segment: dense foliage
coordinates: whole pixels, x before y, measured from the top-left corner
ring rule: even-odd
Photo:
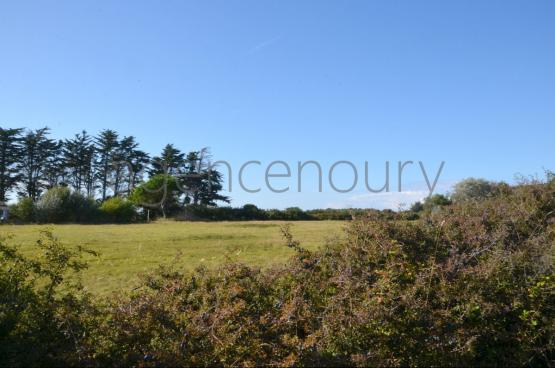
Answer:
[[[65,223],[70,222],[74,223],[93,222],[98,216],[96,202],[88,198],[77,192],[72,191],[66,187],[54,187],[43,194],[36,204],[34,210],[35,221],[42,223]]]
[[[108,222],[119,223],[129,223],[134,221],[137,215],[135,208],[132,202],[124,198],[118,197],[113,197],[103,202],[99,209],[102,214],[101,218]]]
[[[298,221],[303,220],[350,220],[354,217],[363,216],[369,213],[384,220],[402,219],[408,216],[404,213],[396,213],[390,210],[348,209],[326,209],[304,210],[297,207],[287,208],[283,210],[275,209],[264,210],[250,204],[238,208],[209,206],[201,204],[190,204],[184,207],[179,200],[176,179],[170,175],[156,174],[148,180],[138,185],[128,197],[117,196],[108,198],[102,202],[94,200],[65,186],[56,186],[44,192],[36,203],[29,196],[10,206],[11,221],[17,223],[127,223],[147,220],[144,212],[151,210],[150,219],[154,219],[160,214],[163,218],[167,215],[181,221],[247,221],[256,220],[260,221],[271,220]]]
[[[64,186],[58,186],[50,189],[43,193],[39,200],[35,202],[29,197],[24,198],[14,205],[10,206],[11,221],[15,223],[129,223],[137,220],[138,214],[133,203],[125,198],[119,197],[112,197],[107,199],[103,202],[99,202],[87,197]]]
[[[0,206],[18,194],[19,203],[13,208],[18,221],[61,222],[112,222],[113,216],[95,218],[88,212],[82,216],[72,206],[66,207],[67,201],[60,201],[60,191],[67,191],[67,195],[75,199],[79,196],[89,202],[96,201],[96,207],[110,207],[101,203],[112,198],[140,198],[146,188],[153,189],[158,192],[168,192],[164,187],[151,188],[153,184],[166,184],[158,178],[171,176],[176,188],[167,199],[175,205],[174,213],[187,205],[216,206],[218,202],[229,203],[229,198],[221,194],[223,175],[211,165],[209,150],[191,151],[186,155],[172,145],[167,145],[160,156],[150,158],[148,154],[140,149],[134,136],[121,136],[115,131],[108,129],[93,137],[84,131],[70,139],[56,140],[50,137],[50,131],[47,127],[34,130],[0,128]],[[136,201],[139,206],[165,215],[164,202]],[[26,210],[31,207],[38,210],[33,213]],[[102,215],[104,211],[96,211],[96,215]]]
[[[325,209],[303,210],[297,207],[291,207],[283,210],[275,209],[262,209],[252,204],[248,204],[241,207],[211,207],[195,205],[188,206],[174,216],[177,220],[196,221],[242,221],[259,220],[257,221],[272,220],[297,221],[302,220],[350,220],[359,216],[364,216],[370,213],[384,220],[391,220],[403,217],[390,210],[358,209]]]
[[[14,188],[17,183],[21,180],[21,174],[17,164],[20,153],[20,148],[19,144],[21,140],[21,135],[22,129],[6,129],[0,128],[0,202],[6,202],[8,198],[7,193]]]
[[[504,188],[493,196],[446,205],[415,221],[382,221],[371,217],[358,217],[346,227],[345,236],[332,241],[321,250],[313,253],[302,248],[286,227],[282,229],[287,245],[297,252],[288,264],[267,271],[238,264],[228,264],[216,270],[200,269],[191,274],[180,274],[177,265],[165,266],[145,277],[137,290],[102,301],[93,301],[76,286],[68,285],[62,277],[68,269],[81,269],[77,251],[67,250],[48,234],[37,245],[45,250],[45,258],[37,262],[25,259],[13,248],[1,245],[0,292],[0,355],[3,365],[18,366],[39,365],[124,366],[331,366],[549,366],[555,358],[555,181],[546,184],[534,183]],[[46,282],[35,282],[41,276]]]
[[[50,366],[62,363],[68,365],[82,361],[81,349],[82,337],[91,330],[83,323],[96,314],[89,295],[83,293],[78,278],[73,278],[70,282],[66,278],[69,274],[78,272],[87,266],[81,259],[82,252],[95,253],[81,248],[71,249],[64,246],[47,230],[42,233],[36,244],[39,252],[39,258],[30,259],[22,256],[15,247],[11,247],[5,244],[5,239],[0,239],[0,366]]]

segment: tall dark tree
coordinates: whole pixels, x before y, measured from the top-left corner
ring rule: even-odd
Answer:
[[[128,158],[129,166],[132,171],[129,177],[128,186],[127,190],[128,194],[134,189],[137,184],[141,181],[148,164],[150,163],[150,159],[149,155],[145,152],[139,149],[135,149],[130,152],[130,156]]]
[[[205,206],[215,206],[217,201],[229,203],[230,201],[229,197],[220,194],[223,188],[223,175],[212,166],[210,151],[205,147],[203,150],[190,152],[187,156],[184,174],[180,176],[178,182],[182,190],[185,194],[184,203],[189,204]]]
[[[18,193],[21,196],[25,196],[35,200],[39,197],[43,189],[47,188],[51,184],[49,179],[49,167],[52,163],[55,156],[59,150],[59,142],[48,138],[49,130],[46,126],[45,128],[27,131],[22,138],[22,150],[19,162],[19,167],[21,174],[21,184]]]
[[[92,137],[89,136],[86,131],[82,131],[80,134],[76,134],[74,138],[70,139],[66,139],[63,145],[63,157],[62,161],[67,171],[67,180],[76,191],[83,192],[83,191],[88,195],[92,195],[93,185],[92,180],[93,172],[94,146],[92,142]]]
[[[95,162],[95,174],[99,182],[102,200],[105,200],[107,196],[109,187],[113,178],[114,170],[113,159],[119,144],[118,135],[115,131],[108,129],[102,131],[95,140],[95,147],[97,154],[97,158]]]
[[[138,149],[139,144],[138,144],[133,136],[129,136],[123,138],[119,143],[114,155],[114,193],[117,195],[126,194],[128,195],[143,171],[149,161],[148,155],[144,152]]]
[[[136,143],[134,137],[130,136],[129,137],[125,137],[120,141],[119,141],[112,158],[112,162],[114,171],[113,190],[114,194],[118,196],[122,194],[122,189],[125,185],[125,181],[128,173],[131,171],[129,167],[128,159],[130,155],[130,152],[138,146],[138,143]]]
[[[66,177],[68,173],[67,168],[62,163],[63,141],[56,141],[52,140],[52,144],[50,148],[50,153],[46,159],[44,173],[45,187],[49,189],[59,185],[67,185],[66,181]]]
[[[95,196],[96,180],[94,168],[96,155],[96,148],[94,144],[90,144],[83,151],[82,161],[83,165],[83,182],[86,195],[91,198]]]
[[[202,179],[201,186],[200,190],[198,194],[198,203],[203,206],[216,206],[218,201],[228,203],[232,202],[231,201],[230,197],[220,194],[223,189],[223,175],[218,171],[214,168],[210,168],[202,173]]]
[[[185,195],[184,200],[184,204],[191,204],[195,205],[199,204],[200,196],[200,192],[202,188],[203,174],[206,167],[204,153],[208,151],[203,150],[201,151],[192,151],[187,154],[184,171],[179,178],[178,183]]]
[[[151,168],[149,171],[150,176],[161,174],[177,175],[181,170],[185,164],[185,154],[171,144],[167,144],[164,148],[160,156],[153,157],[151,163]]]
[[[8,192],[15,187],[20,177],[19,170],[17,166],[21,153],[21,133],[24,129],[18,128],[20,129],[0,128],[0,202],[6,202],[8,199]]]

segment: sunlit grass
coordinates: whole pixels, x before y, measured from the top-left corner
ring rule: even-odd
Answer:
[[[31,255],[37,250],[33,245],[38,238],[40,230],[50,227],[63,244],[74,246],[80,245],[99,252],[98,258],[88,257],[89,268],[83,272],[83,283],[88,290],[97,294],[106,294],[115,291],[132,289],[137,283],[137,274],[151,270],[162,263],[171,263],[179,253],[177,265],[184,270],[191,270],[201,265],[212,267],[229,260],[265,267],[285,261],[292,255],[292,250],[286,247],[280,233],[280,226],[287,222],[188,222],[161,221],[150,224],[110,225],[6,225],[0,226],[0,236],[13,235],[7,243],[18,245],[24,254]],[[328,238],[341,235],[342,222],[338,221],[291,222],[291,230],[295,237],[302,242],[302,246],[308,249],[317,249]]]

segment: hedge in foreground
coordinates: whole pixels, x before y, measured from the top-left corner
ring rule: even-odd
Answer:
[[[348,225],[344,239],[327,244],[321,251],[310,253],[294,240],[286,227],[283,231],[288,245],[296,250],[296,255],[288,265],[265,271],[232,263],[214,271],[201,269],[185,276],[169,265],[144,278],[140,288],[111,300],[97,301],[62,281],[67,269],[81,269],[77,252],[69,252],[50,236],[41,243],[49,255],[42,263],[35,264],[22,258],[12,249],[2,245],[0,355],[5,365],[160,366],[254,366],[261,365],[294,366],[419,366],[504,365],[545,366],[553,363],[555,347],[555,277],[554,272],[555,228],[555,186],[554,182],[507,188],[496,196],[479,202],[467,201],[449,206],[427,218],[414,222],[375,221],[371,218],[357,219]],[[29,283],[37,274],[49,282]]]

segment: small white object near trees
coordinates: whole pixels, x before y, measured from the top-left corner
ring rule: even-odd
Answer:
[[[0,222],[4,222],[8,220],[8,214],[9,216],[8,208],[7,204],[4,202],[0,202]]]

